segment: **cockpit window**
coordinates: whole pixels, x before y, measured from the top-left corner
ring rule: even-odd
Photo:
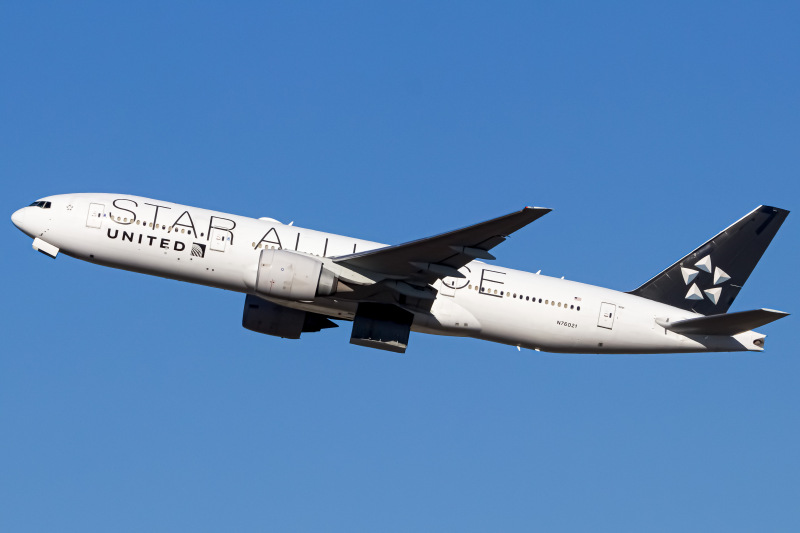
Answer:
[[[47,201],[36,201],[29,205],[32,206],[47,209],[51,208],[51,202]]]

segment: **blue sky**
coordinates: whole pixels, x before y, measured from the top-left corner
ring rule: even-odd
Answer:
[[[797,210],[800,130],[800,9],[796,2],[552,3],[407,2],[403,3],[54,3],[4,2],[0,8],[0,175],[6,188],[0,202],[5,215],[47,194],[100,191],[136,194],[392,243],[443,232],[535,204],[555,209],[496,249],[499,264],[624,290],[634,288],[760,203]],[[769,336],[764,354],[598,356],[541,354],[478,341],[414,335],[404,357],[351,346],[347,325],[292,341],[262,336],[241,328],[242,295],[36,254],[29,240],[6,220],[0,372],[0,530],[7,531],[588,531],[796,531],[800,525],[800,394],[795,315],[763,328]],[[797,213],[789,218],[731,310],[767,307],[797,313],[799,259]]]

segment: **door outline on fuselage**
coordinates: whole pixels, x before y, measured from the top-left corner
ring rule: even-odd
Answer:
[[[226,243],[228,239],[228,230],[225,230],[217,228],[211,228],[210,239],[210,250],[224,252],[226,248]]]
[[[607,329],[613,329],[613,325],[615,317],[616,311],[616,306],[617,305],[605,302],[602,302],[600,306],[600,312],[598,318],[598,322],[597,326]]]
[[[445,282],[445,280],[453,278],[446,278],[439,281],[440,282],[439,294],[443,296],[454,297],[455,295],[455,290],[454,285]]]
[[[459,270],[465,276],[461,279],[450,276],[440,279],[440,286],[438,289],[440,295],[451,297],[455,297],[456,291],[465,288],[469,283],[469,277],[471,273],[471,269],[467,266],[462,266]],[[462,268],[465,272],[462,272]],[[460,287],[458,285],[460,281]]]
[[[105,205],[100,203],[90,203],[89,209],[87,215],[86,223],[86,227],[93,228],[101,228],[102,224],[102,219],[105,213]]]

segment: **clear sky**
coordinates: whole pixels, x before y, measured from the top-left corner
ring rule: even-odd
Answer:
[[[760,203],[794,210],[731,310],[767,307],[798,314],[800,91],[800,8],[798,2],[539,2],[253,2],[3,2],[0,6],[0,211],[6,215],[44,195],[119,191],[391,243],[432,235],[536,204],[555,210],[495,249],[499,264],[624,290],[633,289]],[[349,324],[292,341],[259,335],[240,327],[243,295],[38,255],[7,217],[3,230],[0,380],[0,531],[664,531],[800,531],[800,367],[796,314],[762,329],[768,336],[765,354],[665,355],[552,355],[478,341],[414,335],[404,356],[349,345]]]

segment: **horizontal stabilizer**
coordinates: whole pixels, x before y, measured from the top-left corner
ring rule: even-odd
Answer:
[[[767,309],[760,309],[733,313],[712,315],[672,322],[667,319],[657,318],[656,322],[666,329],[681,334],[718,335],[732,336],[765,325],[788,315],[788,313]]]

